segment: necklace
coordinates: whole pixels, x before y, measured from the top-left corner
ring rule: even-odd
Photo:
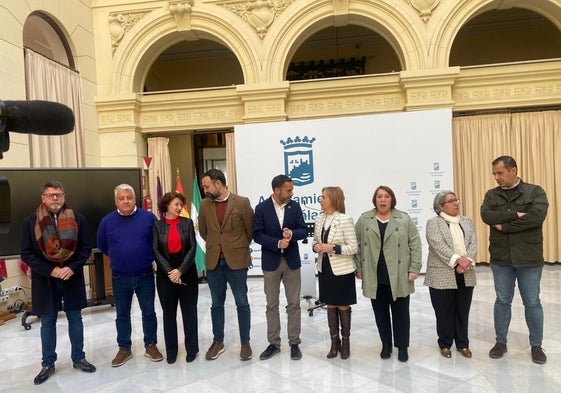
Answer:
[[[330,227],[334,219],[336,214],[334,213],[332,214],[326,214],[326,217],[324,223],[324,229],[326,229]]]

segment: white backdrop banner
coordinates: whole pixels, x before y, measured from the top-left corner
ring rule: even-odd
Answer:
[[[344,192],[347,213],[357,220],[361,213],[373,208],[372,199],[374,190],[380,185],[390,186],[396,194],[397,208],[407,212],[415,222],[420,232],[423,244],[423,272],[426,264],[427,247],[424,230],[426,221],[435,214],[432,207],[434,195],[444,189],[451,189],[453,185],[451,109],[434,110],[325,119],[240,125],[235,127],[237,186],[239,194],[249,198],[253,207],[271,195],[271,179],[278,174],[286,174],[293,179],[295,187],[293,199],[301,203],[306,222],[313,222],[321,212],[319,202],[322,188],[326,186],[340,186]],[[315,273],[314,261],[315,255],[311,250],[311,244],[300,246],[303,263],[303,274],[311,269]],[[260,246],[253,241],[252,252],[254,269],[250,270],[251,275],[262,275]]]

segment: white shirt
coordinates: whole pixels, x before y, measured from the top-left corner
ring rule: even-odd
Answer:
[[[281,229],[283,228],[284,217],[285,209],[287,203],[285,203],[281,205],[278,204],[274,198],[272,198],[272,199],[274,206],[279,222]]]

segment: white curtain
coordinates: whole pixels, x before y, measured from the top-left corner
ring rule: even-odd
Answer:
[[[236,171],[235,148],[235,142],[234,133],[230,132],[225,134],[226,150],[226,171],[228,175],[228,187],[231,192],[237,193],[237,182]]]
[[[43,100],[61,103],[67,106],[73,110],[75,119],[75,128],[73,133],[60,136],[44,136],[30,135],[31,167],[85,167],[84,156],[84,133],[82,121],[81,101],[80,78],[78,72],[55,62],[29,49],[25,49],[25,63],[27,99],[32,100]]]
[[[164,137],[157,137],[153,138],[148,138],[148,156],[152,158],[152,164],[151,169],[148,170],[148,178],[149,192],[153,203],[153,207],[152,211],[158,216],[158,211],[157,204],[158,200],[157,185],[157,177],[159,176],[162,189],[162,194],[172,191],[172,182],[171,163],[168,145],[169,143],[169,139]]]

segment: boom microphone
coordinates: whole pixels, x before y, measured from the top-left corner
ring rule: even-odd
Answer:
[[[0,132],[9,131],[41,135],[61,135],[70,133],[74,128],[75,123],[73,111],[68,106],[54,102],[37,100],[27,101],[0,101]]]

